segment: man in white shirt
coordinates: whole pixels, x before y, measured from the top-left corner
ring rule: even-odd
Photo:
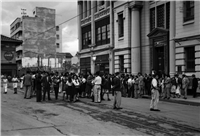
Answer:
[[[151,82],[152,86],[151,93],[152,93],[151,97],[152,97],[150,105],[150,111],[160,111],[157,106],[158,104],[159,98],[158,83],[157,78],[158,80],[158,75],[154,74],[153,77],[152,84]]]
[[[101,94],[100,96],[101,92],[101,89],[102,79],[99,75],[99,72],[96,72],[96,76],[94,80],[92,82],[94,85],[94,102],[99,103],[101,102]]]

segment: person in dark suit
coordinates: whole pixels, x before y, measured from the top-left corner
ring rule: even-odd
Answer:
[[[198,85],[198,81],[195,75],[193,73],[192,78],[193,76],[192,83],[192,88],[193,98],[197,97],[196,96],[196,93]]]
[[[55,99],[57,100],[58,99],[59,85],[61,81],[60,76],[59,78],[58,72],[56,72],[54,77],[53,78],[53,84],[55,95]]]
[[[41,92],[42,88],[42,84],[41,86],[42,82],[42,77],[40,73],[40,72],[36,74],[35,82],[36,88],[36,100],[37,102],[41,102],[42,96],[42,90]]]
[[[50,86],[52,82],[51,77],[50,77],[48,72],[46,72],[45,75],[42,80],[43,88],[43,101],[45,101],[46,93],[47,91],[48,99],[49,100],[51,100],[50,95]]]
[[[120,81],[121,83],[119,73],[118,71],[116,74],[116,76],[113,80],[113,87],[112,88],[114,92],[114,98],[113,109],[123,109],[119,106],[121,106],[121,85]]]
[[[25,93],[24,98],[26,99],[30,99],[31,97],[31,90],[32,80],[32,76],[30,75],[30,71],[27,71],[26,75],[24,77],[23,81],[25,89]]]

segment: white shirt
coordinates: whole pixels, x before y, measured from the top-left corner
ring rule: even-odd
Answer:
[[[102,81],[102,78],[99,76],[95,77],[95,79],[91,82],[94,83],[96,85],[101,85]]]
[[[128,85],[131,85],[132,83],[132,79],[130,77],[128,80]]]
[[[82,82],[85,83],[86,81],[86,79],[84,78],[82,78]]]
[[[72,81],[75,86],[79,86],[80,84],[77,78],[76,80],[72,80]]]
[[[153,87],[157,87],[158,82],[157,81],[155,78],[153,78],[152,83]]]

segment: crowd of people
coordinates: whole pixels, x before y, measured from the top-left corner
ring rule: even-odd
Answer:
[[[109,102],[110,100],[109,95],[111,92],[114,97],[113,108],[116,109],[120,109],[121,103],[121,97],[130,97],[136,99],[145,95],[148,95],[152,97],[151,105],[149,110],[159,111],[157,105],[159,98],[163,99],[167,99],[184,96],[182,97],[187,100],[187,91],[190,83],[192,86],[192,93],[193,97],[198,97],[196,92],[200,90],[200,80],[195,77],[195,75],[192,75],[192,81],[185,75],[180,75],[176,74],[172,77],[166,74],[162,74],[160,77],[156,72],[148,75],[146,74],[138,73],[137,75],[120,73],[118,72],[114,74],[105,74],[98,71],[93,75],[89,72],[86,74],[62,73],[56,72],[52,73],[46,72],[39,72],[41,71],[33,72],[27,71],[27,73],[19,78],[14,76],[10,79],[13,85],[14,94],[17,94],[17,85],[20,81],[20,89],[24,89],[25,93],[24,94],[24,99],[31,99],[34,94],[36,95],[36,102],[46,101],[46,94],[49,101],[51,100],[50,92],[54,91],[55,95],[55,100],[57,100],[59,92],[63,94],[62,99],[66,101],[72,102],[76,102],[81,98],[87,98],[91,99],[94,103],[99,103],[106,98]],[[7,83],[10,81],[6,75],[2,75],[2,82],[5,95],[7,92]]]

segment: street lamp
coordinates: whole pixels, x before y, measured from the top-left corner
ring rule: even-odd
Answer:
[[[93,56],[92,59],[94,61],[96,61],[96,56]]]

